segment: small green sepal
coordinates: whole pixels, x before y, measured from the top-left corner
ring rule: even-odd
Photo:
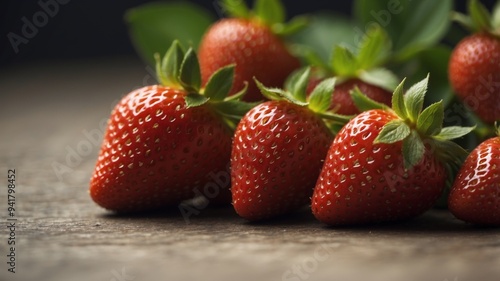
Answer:
[[[390,108],[386,105],[373,100],[360,91],[360,89],[356,86],[351,92],[351,97],[358,110],[362,112],[369,110],[376,109],[389,110]]]
[[[406,109],[404,95],[404,86],[406,79],[407,78],[404,78],[394,91],[392,98],[392,108],[398,116],[404,120],[408,120],[408,113]]]
[[[332,100],[332,95],[335,88],[336,78],[328,78],[319,83],[313,90],[309,98],[309,108],[315,112],[324,112],[328,111],[331,106]]]
[[[246,19],[250,18],[250,13],[249,9],[244,0],[222,0],[219,2],[224,12],[226,12],[229,16],[237,18],[242,18]]]
[[[403,145],[402,150],[403,152],[404,166],[406,169],[410,169],[421,161],[424,156],[425,152],[425,146],[420,136],[416,131],[412,130],[408,137],[403,140]]]
[[[198,94],[196,93],[190,93],[185,96],[185,98],[186,106],[189,108],[193,107],[197,107],[206,104],[209,100],[210,99],[206,97]]]
[[[419,131],[422,135],[431,136],[436,136],[441,132],[444,119],[444,108],[442,100],[438,102],[431,105],[422,111],[417,120],[416,126],[418,133]]]
[[[460,138],[474,131],[476,127],[476,126],[469,127],[451,126],[450,127],[446,127],[442,128],[440,132],[435,137],[436,139],[443,140],[451,140],[455,139]]]
[[[332,56],[331,66],[334,73],[339,76],[352,77],[356,76],[356,74],[359,68],[358,67],[356,57],[354,53],[346,47],[340,45],[335,47],[333,51]]]
[[[357,56],[357,64],[360,69],[370,69],[382,65],[387,59],[390,53],[392,47],[391,42],[388,35],[380,25],[376,25],[367,31],[364,40],[361,42]]]
[[[292,103],[296,104],[300,106],[307,106],[308,104],[307,102],[301,101],[299,100],[295,97],[288,91],[278,88],[269,88],[264,85],[254,77],[254,80],[257,86],[261,92],[263,96],[271,100],[280,100],[284,99]]]
[[[408,117],[411,122],[416,122],[419,115],[423,108],[425,95],[428,87],[429,74],[425,79],[415,84],[407,90],[406,94],[404,96],[404,101]]]
[[[462,25],[466,28],[475,33],[482,32],[486,32],[500,39],[500,2],[499,0],[493,8],[492,14],[487,10],[486,6],[477,0],[469,0],[467,8],[468,8],[468,16],[455,11],[452,15],[452,19]]]
[[[193,49],[189,48],[185,55],[184,59],[181,64],[179,78],[180,82],[185,89],[189,92],[193,92],[197,93],[200,91],[201,83],[201,77],[200,68],[197,56]]]
[[[373,143],[386,143],[388,144],[397,142],[402,141],[408,137],[411,133],[411,129],[404,121],[400,119],[396,119],[387,123],[382,129],[377,137]]]
[[[470,15],[474,28],[479,31],[488,31],[492,29],[492,27],[493,29],[491,16],[489,12],[483,4],[482,4],[477,0],[469,0],[468,7],[468,11]]]
[[[256,14],[258,18],[266,24],[266,25],[271,26],[275,24],[284,23],[286,16],[284,7],[280,0],[256,0],[254,9]]]
[[[215,72],[209,79],[205,86],[204,95],[209,98],[213,101],[220,101],[225,100],[228,95],[232,87],[233,83],[235,65],[233,64],[222,68]]]
[[[304,67],[294,72],[286,79],[285,84],[285,90],[289,92],[298,100],[302,102],[306,102],[306,91],[311,73],[311,67]]]
[[[289,21],[285,23],[277,23],[275,24],[271,27],[273,32],[274,33],[280,36],[285,37],[296,33],[303,29],[308,25],[310,21],[309,17],[305,16],[296,16]]]

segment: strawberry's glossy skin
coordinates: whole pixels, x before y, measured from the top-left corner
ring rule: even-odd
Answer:
[[[360,112],[355,105],[350,95],[351,91],[357,86],[360,90],[363,93],[371,99],[380,103],[385,104],[390,107],[391,105],[392,93],[375,85],[372,85],[358,79],[350,79],[340,84],[336,85],[332,95],[332,100],[331,109],[335,111],[336,113],[346,115],[352,115],[359,114]],[[313,90],[322,80],[320,79],[313,79],[308,83],[307,92],[310,94]]]
[[[236,211],[241,217],[250,220],[257,220],[269,218],[290,212],[308,203],[316,180],[319,174],[325,156],[332,139],[332,135],[321,119],[306,108],[295,105],[285,101],[269,101],[256,107],[247,113],[240,123],[235,133],[231,159],[231,169],[233,204]]]
[[[288,51],[282,40],[271,32],[269,28],[256,22],[242,19],[231,18],[221,20],[213,25],[204,36],[200,44],[199,53],[200,64],[203,84],[207,82],[210,76],[217,70],[227,65],[236,63],[235,75],[232,89],[230,94],[236,93],[242,89],[246,80],[250,84],[247,93],[243,99],[249,101],[265,100],[253,81],[254,76],[267,87],[282,87],[284,81],[290,73],[300,66],[299,60],[291,55]]]
[[[454,90],[463,101],[467,105],[485,122],[492,123],[500,119],[500,39],[495,38],[490,35],[479,33],[465,38],[456,46],[451,56],[449,64],[449,80]]]
[[[184,98],[185,92],[161,86],[149,86],[135,91],[124,97],[112,112],[90,185],[90,195],[96,203],[107,209],[119,212],[130,212],[151,210],[179,203],[194,196],[193,189],[198,188],[203,192],[204,185],[214,180],[214,175],[227,170],[230,157],[231,143],[231,131],[208,106],[186,108]]]
[[[316,185],[312,199],[312,211],[318,220],[331,225],[341,225],[371,223],[400,220],[416,216],[431,208],[438,198],[445,185],[446,176],[445,167],[439,162],[427,150],[422,161],[411,169],[406,171],[403,167],[402,142],[397,142],[393,144],[374,144],[375,139],[385,124],[397,117],[391,113],[380,110],[371,110],[362,113],[350,121],[337,135],[330,148],[321,173]]]
[[[500,137],[495,137],[485,141],[472,151],[464,163],[456,178],[449,196],[448,206],[451,212],[458,218],[467,222],[478,224],[495,225],[500,225]]]

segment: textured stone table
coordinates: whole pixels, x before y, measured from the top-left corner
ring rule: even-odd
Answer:
[[[102,127],[112,107],[121,96],[133,89],[153,82],[151,71],[135,60],[126,59],[28,65],[0,70],[0,205],[2,220],[0,247],[0,280],[92,280],[115,281],[150,280],[432,280],[500,280],[500,229],[475,228],[456,220],[446,211],[433,210],[412,221],[399,224],[348,228],[329,228],[314,220],[307,208],[286,218],[261,224],[250,224],[237,217],[231,208],[204,209],[187,223],[177,209],[140,216],[116,216],[98,207],[90,200],[87,192],[88,182],[98,150]],[[16,169],[15,234],[16,274],[8,272],[10,247],[7,238],[12,234],[8,227],[7,169]]]

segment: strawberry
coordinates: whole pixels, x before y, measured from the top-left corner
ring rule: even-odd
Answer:
[[[311,64],[315,65],[314,71],[308,85],[308,93],[320,82],[326,77],[336,76],[338,83],[333,94],[331,109],[339,114],[346,115],[354,115],[360,113],[349,94],[357,87],[366,95],[371,99],[389,106],[391,105],[392,92],[397,84],[397,79],[395,75],[388,70],[381,68],[381,66],[388,58],[391,43],[388,36],[381,27],[376,27],[368,30],[367,34],[357,47],[357,54],[343,46],[336,46],[333,51],[332,60],[330,65],[325,65],[322,61],[310,54],[308,58]]]
[[[289,74],[300,66],[299,60],[291,55],[283,41],[277,33],[284,34],[283,25],[283,8],[280,2],[275,0],[257,1],[257,13],[254,15],[249,12],[242,1],[235,5],[233,1],[223,1],[227,10],[237,17],[220,20],[210,27],[203,37],[199,47],[200,64],[203,84],[207,82],[209,77],[218,69],[230,64],[236,64],[234,82],[230,94],[234,94],[242,89],[245,83],[249,82],[247,93],[243,99],[250,101],[256,101],[264,99],[251,78],[255,77],[267,85],[275,87],[282,87],[283,83]],[[274,15],[278,18],[269,18],[269,15]]]
[[[373,101],[369,102],[377,109],[365,105],[369,99],[357,90],[352,96],[358,106],[365,111],[354,118],[340,130],[330,147],[323,168],[316,184],[312,198],[312,212],[318,220],[331,225],[358,224],[400,220],[417,216],[432,207],[445,187],[449,171],[460,164],[466,154],[462,148],[449,140],[470,132],[473,128],[450,127],[442,128],[444,113],[442,102],[435,103],[423,110],[423,102],[428,83],[428,78],[412,86],[403,96],[404,80],[396,89],[392,98],[393,109]]]
[[[99,205],[107,209],[118,212],[135,212],[155,209],[179,203],[198,194],[202,194],[207,185],[215,181],[214,176],[222,171],[226,171],[230,158],[232,131],[228,124],[227,115],[237,119],[238,114],[235,110],[227,114],[226,107],[244,109],[246,105],[234,100],[225,99],[231,85],[231,80],[234,67],[229,66],[216,72],[205,89],[199,89],[200,75],[196,56],[191,49],[184,53],[178,42],[174,42],[169,50],[162,63],[158,62],[159,79],[163,85],[148,86],[134,91],[125,96],[112,111],[102,145],[90,184],[90,196]],[[219,186],[218,193],[223,196],[229,186]]]
[[[474,34],[468,36],[458,43],[452,53],[448,67],[449,71],[449,80],[452,87],[459,98],[484,122],[491,124],[500,119],[500,22],[496,27],[489,20],[490,16],[485,8],[477,1],[470,1],[469,10],[471,16],[468,22],[473,24],[473,28]]]
[[[271,218],[288,213],[301,207],[308,203],[316,180],[320,172],[323,160],[333,136],[321,117],[343,120],[341,116],[332,115],[326,112],[330,104],[331,92],[334,86],[334,79],[327,80],[318,85],[307,103],[305,96],[305,88],[309,71],[302,71],[296,87],[290,92],[277,89],[266,88],[256,80],[258,86],[264,95],[271,100],[257,106],[248,112],[241,120],[235,132],[231,157],[231,173],[233,205],[237,213],[243,218],[253,221]]]
[[[483,225],[491,225],[500,226],[500,137],[496,136],[485,141],[475,148],[466,159],[456,178],[451,190],[448,200],[448,205],[449,209],[457,218],[465,221],[471,223]]]

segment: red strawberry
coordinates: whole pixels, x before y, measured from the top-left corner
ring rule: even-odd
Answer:
[[[422,111],[423,101],[428,82],[427,78],[414,86],[403,97],[403,82],[395,91],[392,102],[393,110],[379,104],[380,109],[369,110],[360,114],[343,127],[331,145],[312,197],[312,211],[318,220],[331,225],[358,224],[407,219],[419,215],[432,207],[445,187],[447,176],[447,167],[458,164],[465,153],[462,148],[448,140],[469,132],[472,128],[442,128],[444,110],[441,101]],[[367,98],[357,91],[352,95],[358,105]]]
[[[350,79],[336,86],[334,91],[332,94],[332,103],[330,109],[335,111],[336,113],[346,115],[353,115],[361,113],[354,103],[350,94],[357,86],[361,92],[371,99],[380,103],[390,106],[391,104],[392,93],[378,86],[373,85],[363,81],[359,79]],[[311,80],[308,86],[308,90],[312,88],[318,84],[321,80]]]
[[[227,170],[230,159],[232,132],[221,113],[225,103],[224,96],[229,91],[233,67],[227,67],[214,74],[213,82],[204,90],[204,95],[198,94],[200,77],[195,54],[190,49],[185,55],[181,66],[181,57],[184,53],[176,41],[168,52],[163,64],[158,66],[158,70],[167,69],[173,72],[167,73],[159,72],[159,79],[164,85],[149,86],[136,90],[125,96],[112,112],[90,185],[90,195],[97,204],[107,209],[119,212],[130,212],[156,209],[181,202],[203,192],[206,185],[216,182],[215,175]],[[222,197],[229,186],[218,186]],[[232,101],[228,106],[235,106],[238,101]],[[232,112],[231,116],[237,116],[236,112]],[[209,98],[217,103],[208,102]]]
[[[244,99],[250,101],[256,101],[264,99],[251,78],[255,77],[267,85],[275,87],[282,87],[285,80],[289,74],[300,66],[299,60],[290,54],[282,39],[272,31],[272,21],[268,24],[260,18],[248,16],[244,18],[235,18],[223,19],[211,26],[202,39],[199,49],[199,54],[203,85],[207,82],[209,77],[218,69],[230,64],[236,64],[234,83],[230,95],[240,91],[244,86],[245,81],[249,83],[248,89]]]
[[[454,90],[461,100],[481,119],[487,123],[492,123],[500,119],[500,33],[496,31],[492,24],[484,20],[489,16],[480,12],[487,13],[484,7],[481,8],[477,1],[471,1],[470,10],[472,21],[476,26],[474,34],[463,39],[453,50],[448,67],[449,71],[449,80]]]
[[[309,108],[305,102],[305,87],[297,87],[301,93],[292,95],[275,89],[264,88],[260,85],[264,95],[272,100],[255,107],[243,117],[235,132],[231,160],[231,172],[233,205],[237,213],[243,218],[254,221],[273,217],[288,213],[301,207],[308,203],[316,180],[321,169],[322,164],[332,138],[332,134],[329,130],[320,116],[328,115],[319,108],[328,109],[329,99],[335,80],[331,79],[319,85],[309,102]],[[325,98],[322,102],[318,102],[321,96]],[[287,96],[289,100],[279,100]],[[307,83],[306,79],[301,81]]]
[[[484,225],[493,225],[500,226],[500,137],[494,137],[485,141],[472,151],[465,161],[455,180],[448,199],[448,206],[451,212],[458,218],[467,222]]]
[[[485,122],[490,123],[500,119],[500,39],[484,33],[472,35],[462,40],[455,48],[450,59],[449,68],[449,76],[450,82],[454,90],[461,99]]]
[[[118,211],[132,211],[157,208],[178,203],[194,196],[193,188],[202,188],[210,179],[209,175],[224,171],[230,156],[231,142],[231,131],[219,116],[207,105],[191,108],[187,107],[185,101],[186,92],[162,86],[149,86],[130,93],[120,102],[112,112],[91,184],[90,194],[96,203],[108,209]]]

